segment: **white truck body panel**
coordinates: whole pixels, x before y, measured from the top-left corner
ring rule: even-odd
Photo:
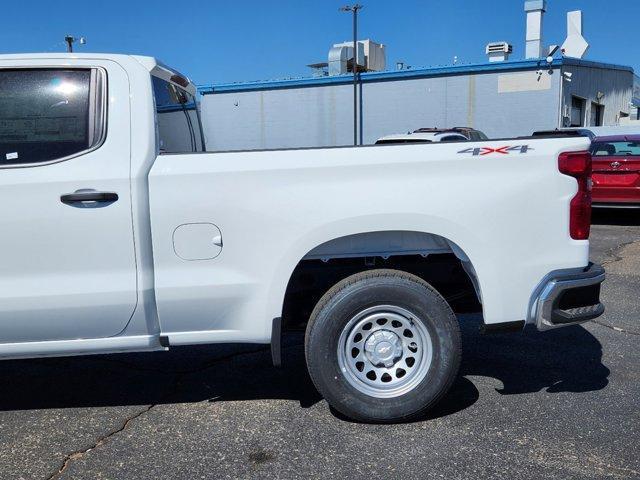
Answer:
[[[433,233],[454,243],[468,256],[478,276],[486,324],[527,319],[531,293],[550,270],[588,265],[588,241],[571,241],[568,232],[568,203],[577,190],[574,179],[558,174],[557,157],[560,151],[587,149],[588,139],[527,140],[532,149],[526,154],[477,157],[458,153],[462,144],[442,144],[275,151],[166,155],[158,157],[150,174],[150,193],[156,287],[160,324],[172,343],[179,343],[185,329],[191,343],[195,331],[201,332],[204,341],[248,340],[267,343],[272,319],[281,315],[284,293],[292,272],[300,260],[325,242],[355,234],[388,231]],[[175,226],[191,223],[213,223],[221,229],[224,246],[219,257],[199,262],[185,262],[175,254],[171,240]]]

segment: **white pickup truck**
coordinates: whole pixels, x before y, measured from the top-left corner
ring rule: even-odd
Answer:
[[[304,325],[306,360],[312,380],[330,404],[345,415],[364,421],[391,422],[415,418],[440,400],[457,376],[462,351],[457,313],[464,308],[482,310],[485,330],[521,330],[528,323],[542,330],[589,320],[604,312],[598,296],[605,271],[589,262],[590,166],[589,139],[578,137],[267,151],[206,152],[193,84],[184,76],[152,58],[101,54],[0,55],[0,276],[0,359],[162,350],[181,345],[242,342],[270,344],[274,363],[280,364],[281,332]]]

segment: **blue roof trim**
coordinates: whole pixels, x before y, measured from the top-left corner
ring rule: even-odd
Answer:
[[[459,75],[505,71],[514,71],[536,69],[549,66],[543,58],[539,60],[530,60],[435,67],[395,71],[372,72],[360,74],[360,80],[363,83],[423,78],[452,75]],[[204,95],[209,94],[235,92],[241,92],[322,86],[348,84],[352,83],[353,76],[349,75],[302,78],[247,82],[227,83],[198,86],[198,91]],[[580,66],[628,71],[633,73],[633,69],[629,67],[611,64],[575,59],[563,58],[553,60],[552,67],[556,68],[565,65]]]

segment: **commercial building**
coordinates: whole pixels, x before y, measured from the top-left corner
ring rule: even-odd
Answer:
[[[633,106],[638,100],[637,81],[635,97],[633,68],[581,59],[589,45],[582,36],[582,15],[580,11],[568,13],[567,38],[562,46],[542,47],[542,20],[547,6],[544,0],[528,0],[525,4],[527,19],[526,60],[511,61],[512,46],[505,42],[487,44],[488,63],[408,69],[400,64],[396,70],[386,71],[385,46],[368,40],[359,42],[356,55],[349,43],[335,44],[329,52],[328,62],[312,64],[315,74],[309,78],[208,85],[200,87],[202,114],[208,148],[215,150],[260,149],[349,145],[353,143],[353,64],[358,65],[359,76],[358,118],[360,143],[369,144],[386,135],[411,131],[418,128],[466,126],[478,129],[495,138],[530,135],[533,131],[570,126],[616,125],[637,114]]]
[[[362,143],[368,144],[385,135],[410,131],[422,127],[470,126],[482,130],[490,137],[529,136],[534,130],[551,129],[564,126],[611,125],[630,115],[634,72],[628,67],[567,58],[561,58],[549,65],[543,60],[511,61],[473,65],[365,73],[360,76],[360,119]],[[207,145],[213,150],[277,148],[348,145],[353,142],[353,89],[349,75],[342,76],[216,85],[202,88],[202,113]]]

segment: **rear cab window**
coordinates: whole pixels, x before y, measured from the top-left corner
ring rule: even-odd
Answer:
[[[461,135],[451,135],[447,136],[441,137],[440,142],[454,142],[467,141],[469,140],[465,137]]]
[[[156,113],[158,148],[160,153],[184,153],[204,151],[204,143],[201,122],[195,96],[174,83],[152,75],[152,80],[156,109]]]
[[[98,69],[51,69],[0,69],[0,166],[27,166],[64,160],[92,149],[99,145],[104,139],[104,89],[106,84],[105,73]]]

